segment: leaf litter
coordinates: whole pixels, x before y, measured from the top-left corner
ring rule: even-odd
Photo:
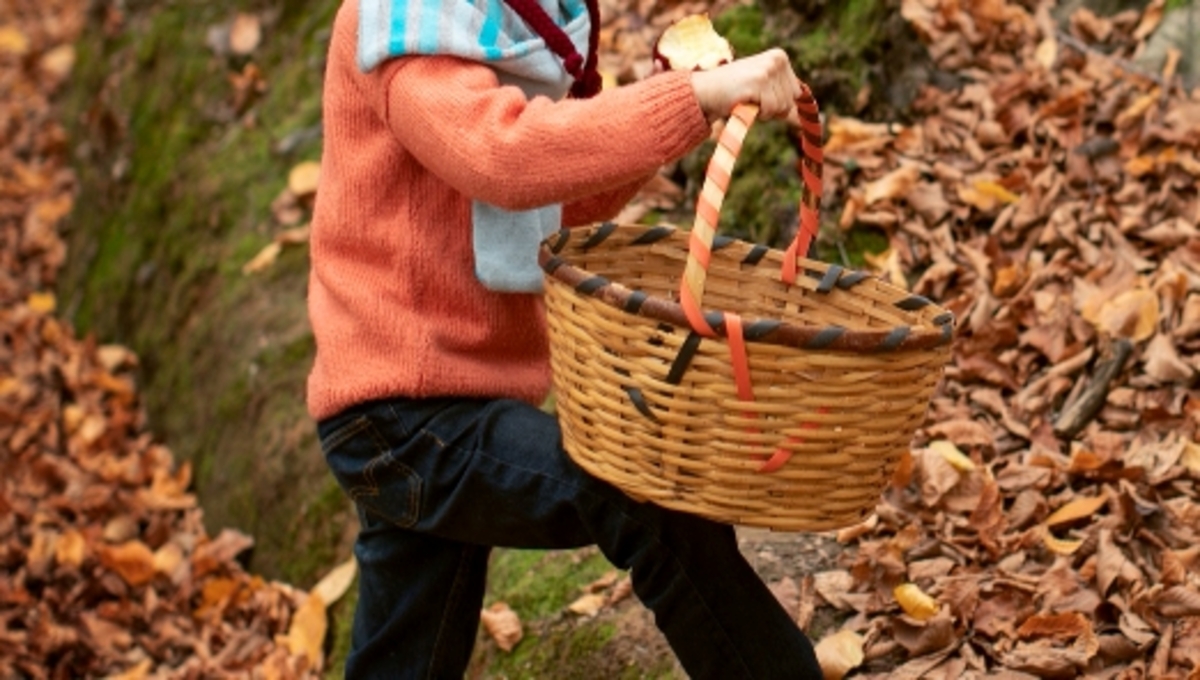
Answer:
[[[827,200],[843,207],[839,226],[882,225],[902,266],[877,268],[912,290],[943,302],[959,317],[954,358],[914,448],[869,524],[845,536],[844,568],[815,575],[818,606],[836,608],[850,617],[831,637],[850,631],[862,635],[863,660],[854,677],[981,678],[985,677],[1200,678],[1200,505],[1196,504],[1199,339],[1195,321],[1200,304],[1200,90],[1187,91],[1169,58],[1161,74],[1126,68],[1161,17],[1163,3],[1103,18],[1081,9],[1060,29],[1049,2],[903,0],[902,11],[957,87],[924,89],[909,125],[877,125],[831,115],[828,121]],[[1106,382],[1099,375],[1124,341],[1129,351]]]
[[[67,163],[65,134],[54,118],[52,100],[74,62],[73,41],[82,27],[84,4],[67,0],[11,3],[0,31],[0,80],[20,96],[4,101],[8,122],[0,131],[0,386],[0,618],[0,677],[49,678],[69,677],[156,678],[248,677],[273,679],[318,677],[322,668],[327,606],[343,594],[353,578],[353,562],[338,568],[310,593],[245,572],[238,559],[254,544],[252,538],[230,529],[209,537],[190,487],[192,472],[147,432],[134,376],[138,358],[126,348],[78,337],[55,313],[54,282],[66,251],[57,229],[72,207],[75,181]],[[297,231],[280,239],[288,243],[305,238]],[[238,45],[249,50],[253,40],[245,38]]]

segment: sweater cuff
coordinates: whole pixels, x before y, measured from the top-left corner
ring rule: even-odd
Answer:
[[[650,118],[650,126],[656,138],[664,141],[666,154],[660,161],[664,164],[685,155],[712,135],[712,127],[700,106],[693,87],[690,72],[668,72],[653,76],[645,82],[650,86],[645,95],[648,106],[653,110],[677,111],[679,116],[655,116]]]

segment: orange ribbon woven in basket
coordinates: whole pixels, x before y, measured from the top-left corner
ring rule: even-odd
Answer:
[[[754,105],[739,105],[733,111],[720,136],[706,172],[705,183],[697,200],[696,217],[689,239],[689,255],[679,292],[680,304],[693,330],[704,337],[717,337],[717,333],[705,317],[701,304],[721,207],[730,183],[734,164],[741,150],[744,139],[759,111]],[[805,188],[800,208],[796,235],[785,253],[780,279],[789,285],[794,285],[798,271],[797,259],[808,255],[819,230],[819,208],[822,191],[821,173],[823,157],[818,106],[807,86],[802,85],[802,95],[795,101],[800,120],[801,156],[798,167]],[[739,399],[750,403],[754,397],[741,319],[737,314],[725,312],[723,319]],[[780,446],[758,471],[765,473],[777,471],[790,459],[792,452]],[[803,428],[816,429],[817,423],[804,423]],[[799,443],[799,439],[789,436],[788,443]]]
[[[730,357],[739,399],[748,402],[754,401],[754,397],[741,317],[735,313],[727,312],[724,316],[725,328],[730,351]],[[780,445],[757,471],[761,473],[771,473],[781,468],[793,456],[792,452]],[[801,439],[793,436],[788,438],[787,443],[792,444],[802,443]],[[815,429],[819,426],[815,423],[808,422],[801,426],[806,429]],[[749,419],[754,419],[758,415],[745,411],[744,416]],[[829,411],[823,407],[817,410],[823,414]]]

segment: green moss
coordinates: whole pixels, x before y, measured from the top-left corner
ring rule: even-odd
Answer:
[[[581,595],[580,587],[597,579],[614,568],[599,552],[593,549],[578,551],[547,551],[502,549],[494,552],[489,569],[489,589],[487,602],[504,601],[524,620],[536,619],[560,612],[569,604]]]
[[[804,33],[788,46],[794,62],[802,73],[829,61],[832,49],[829,29],[825,27],[818,27],[811,31]]]
[[[345,663],[351,645],[353,622],[353,614],[357,605],[358,597],[357,581],[341,600],[334,604],[328,612],[332,623],[330,631],[329,644],[326,660],[325,680],[343,680],[345,676]]]
[[[734,177],[722,207],[719,231],[740,239],[778,247],[790,233],[790,229],[795,225],[801,193],[799,178],[795,170],[797,155],[785,124],[778,122],[757,124],[746,138],[734,172]],[[683,160],[683,166],[689,177],[702,177],[715,145],[709,142]]]
[[[886,251],[889,246],[888,235],[877,229],[859,226],[845,232],[834,227],[824,230],[817,244],[817,257],[822,261],[840,264],[854,268],[864,268],[866,264],[865,254],[879,254]]]
[[[351,503],[332,475],[326,475],[324,484],[316,496],[302,504],[299,520],[290,525],[287,538],[288,543],[306,545],[306,550],[296,555],[286,564],[282,566],[281,575],[285,581],[303,587],[314,584],[334,564],[338,563],[341,553],[338,540],[345,529],[345,522],[337,519],[345,515]]]
[[[765,37],[763,12],[759,6],[754,4],[745,4],[736,6],[714,18],[713,23],[715,29],[730,42],[736,56],[747,56],[764,51],[770,46]]]
[[[540,680],[552,673],[555,680],[592,680],[586,669],[589,664],[588,660],[603,654],[606,646],[615,635],[616,629],[613,624],[605,622],[590,624],[584,622],[577,625],[563,625],[544,635],[527,637],[509,654],[498,656],[487,669],[484,677],[495,680]],[[644,678],[637,669],[633,669],[636,678]]]
[[[206,27],[228,20],[238,11],[254,11],[236,0],[188,1],[143,6],[127,14],[127,28],[111,39],[98,26],[84,32],[74,85],[64,104],[73,139],[84,141],[77,153],[81,207],[68,222],[70,258],[60,278],[59,295],[77,327],[106,341],[127,344],[140,355],[142,394],[153,432],[196,468],[196,487],[211,532],[229,525],[255,535],[258,545],[252,566],[269,577],[313,572],[315,565],[295,570],[296,556],[310,555],[312,546],[295,542],[305,500],[322,495],[325,475],[303,404],[304,382],[313,349],[303,306],[307,263],[304,247],[286,248],[274,267],[258,276],[243,276],[240,267],[274,236],[270,206],[295,162],[319,157],[320,143],[304,143],[287,156],[272,151],[281,138],[319,123],[322,64],[336,0],[281,3],[296,6],[293,13],[281,11],[252,60],[262,71],[268,89],[245,116],[234,115],[229,74],[242,70],[247,60],[217,56],[205,44]]]

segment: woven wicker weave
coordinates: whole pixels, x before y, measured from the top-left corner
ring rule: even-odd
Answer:
[[[566,450],[581,467],[634,497],[727,523],[794,531],[821,531],[851,525],[869,516],[920,422],[948,360],[953,316],[930,301],[869,276],[803,257],[815,234],[820,186],[820,130],[815,103],[808,94],[802,99],[805,196],[798,238],[786,252],[715,236],[716,220],[740,144],[757,111],[740,106],[717,144],[691,233],[665,227],[606,224],[564,231],[542,247],[556,401]]]

